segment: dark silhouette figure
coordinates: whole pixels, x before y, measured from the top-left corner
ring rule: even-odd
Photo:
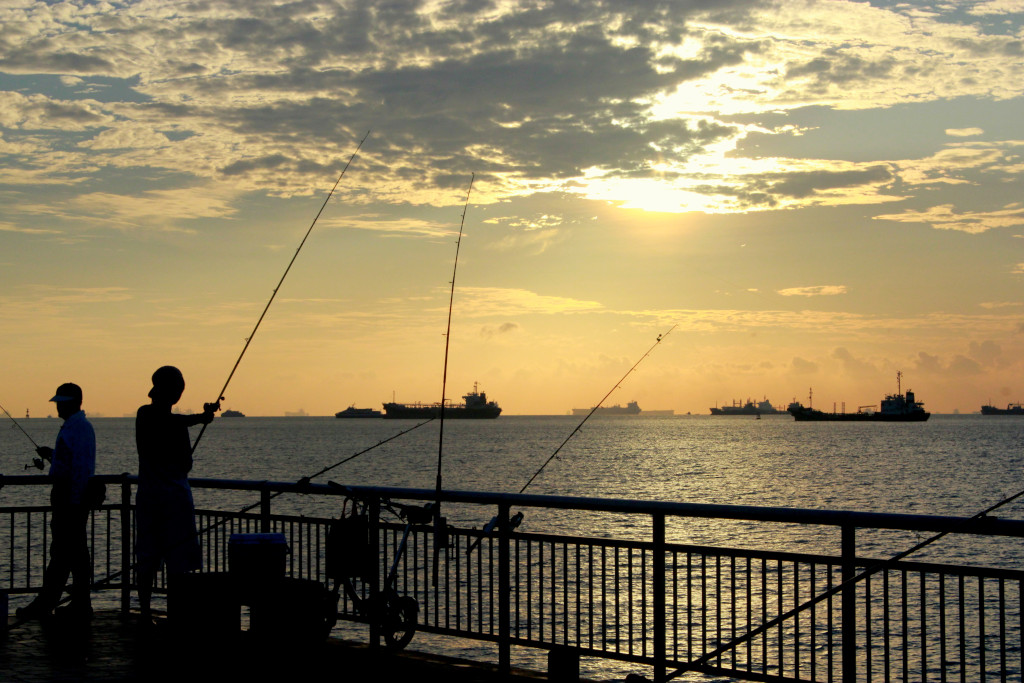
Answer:
[[[186,385],[181,372],[173,366],[163,366],[153,373],[150,393],[151,403],[138,408],[136,422],[136,439],[139,458],[139,481],[136,499],[136,560],[140,608],[144,623],[151,619],[151,596],[155,575],[162,562],[167,568],[169,586],[182,574],[201,568],[202,561],[195,521],[193,498],[187,476],[193,464],[189,426],[211,423],[220,403],[204,404],[204,413],[197,415],[172,414],[171,409],[180,399]]]
[[[60,386],[51,401],[55,402],[58,414],[64,421],[53,448],[43,446],[37,449],[38,456],[50,462],[49,475],[52,479],[51,498],[52,513],[50,525],[51,531],[50,561],[45,571],[42,591],[30,604],[15,611],[19,619],[41,618],[49,615],[60,603],[69,574],[73,579],[70,605],[58,609],[58,613],[86,621],[92,617],[91,596],[92,567],[87,535],[87,521],[94,494],[89,482],[95,471],[95,433],[82,408],[82,390],[77,384],[65,383]]]

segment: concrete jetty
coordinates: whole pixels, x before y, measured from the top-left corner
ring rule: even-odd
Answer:
[[[100,611],[86,625],[63,623],[58,619],[21,623],[0,634],[0,680],[10,683],[37,683],[57,681],[182,681],[266,680],[281,675],[283,680],[331,680],[342,676],[347,680],[442,680],[457,683],[480,683],[501,680],[495,666],[443,656],[404,651],[372,650],[363,644],[331,638],[323,642],[301,647],[281,647],[240,636],[226,636],[214,642],[195,642],[172,633],[162,627],[140,628],[137,613],[124,616],[118,611]],[[548,679],[544,673],[514,669],[508,681],[525,683]]]

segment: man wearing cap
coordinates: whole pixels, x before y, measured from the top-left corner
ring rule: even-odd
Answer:
[[[59,605],[69,574],[73,577],[70,605],[60,611],[73,617],[87,619],[92,616],[91,599],[92,568],[86,529],[90,504],[86,487],[95,471],[95,437],[93,428],[82,409],[82,389],[74,383],[64,383],[50,401],[55,402],[58,414],[64,421],[53,448],[39,447],[37,451],[40,457],[50,461],[49,475],[53,480],[51,491],[51,529],[50,562],[45,571],[42,591],[30,604],[17,610],[17,616],[22,619],[41,618],[50,614]]]
[[[204,413],[197,415],[172,414],[172,408],[181,398],[186,385],[181,372],[173,366],[163,366],[155,371],[152,377],[153,388],[148,392],[152,403],[139,407],[136,420],[136,439],[139,458],[139,483],[136,498],[136,555],[140,608],[144,624],[150,620],[150,603],[154,577],[161,564],[166,564],[169,584],[173,584],[177,575],[201,568],[202,562],[195,522],[193,499],[188,476],[193,464],[189,427],[211,422],[220,403],[204,404]]]

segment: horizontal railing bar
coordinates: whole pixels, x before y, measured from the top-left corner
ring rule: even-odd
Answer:
[[[445,490],[440,492],[440,500],[447,502],[579,510],[584,511],[659,514],[675,517],[692,517],[786,523],[806,525],[843,526],[893,530],[944,531],[955,527],[960,534],[1024,537],[1024,520],[1010,520],[993,517],[982,518],[805,509],[620,499]],[[431,501],[439,498],[437,490],[386,487],[346,486],[342,488],[321,484],[200,478],[188,480],[193,488],[208,488],[344,496],[352,493],[362,496]],[[39,475],[4,476],[3,485],[49,484],[48,477]],[[98,475],[99,479],[106,482],[138,481],[135,475]]]

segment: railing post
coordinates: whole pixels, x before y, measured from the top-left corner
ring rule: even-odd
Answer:
[[[508,677],[511,672],[511,580],[510,576],[511,572],[510,535],[509,520],[510,506],[505,503],[501,503],[498,510],[499,530],[499,633],[498,645],[499,653],[498,672],[500,677]]]
[[[841,594],[842,661],[843,681],[857,681],[856,583],[851,582],[843,587]],[[844,524],[841,528],[842,582],[850,581],[856,574],[856,527],[850,524]]]
[[[654,673],[654,681],[664,681],[666,676],[666,604],[665,515],[661,513],[655,513],[652,520],[653,550],[652,566],[653,572],[653,614],[654,618],[653,631],[653,650],[655,662]]]
[[[269,487],[265,484],[260,491],[260,525],[261,533],[270,533],[271,529],[270,517],[271,513],[271,497]]]
[[[121,567],[122,580],[121,585],[121,613],[126,616],[130,610],[130,603],[132,586],[133,522],[131,503],[131,486],[129,478],[126,474],[122,476],[120,489],[121,495],[120,507],[121,511],[121,550],[122,554]]]
[[[378,561],[372,574],[369,587],[371,606],[368,612],[369,622],[369,649],[377,649],[380,645],[380,640],[382,633],[379,615],[383,614],[384,602],[381,595],[381,573],[387,570],[386,554],[382,554],[386,547],[386,539],[382,544],[380,532],[380,512],[381,506],[379,498],[374,498],[370,503],[367,512],[369,535],[377,547]]]

